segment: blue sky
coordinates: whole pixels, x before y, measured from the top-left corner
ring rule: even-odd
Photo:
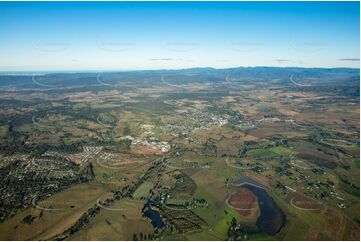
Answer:
[[[359,67],[360,23],[359,2],[197,2],[99,2],[49,2],[0,2],[0,71],[31,70],[124,70],[147,69],[168,69],[198,67],[273,66],[328,67]]]

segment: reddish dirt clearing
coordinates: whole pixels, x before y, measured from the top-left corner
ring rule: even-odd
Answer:
[[[252,210],[256,208],[257,206],[257,199],[255,195],[250,191],[246,189],[241,189],[237,191],[237,192],[233,194],[229,200],[229,204],[233,207],[234,207],[238,209],[245,209],[243,210],[237,210],[241,215],[246,216],[250,214]]]
[[[321,211],[319,210],[323,208],[322,204],[307,197],[303,195],[296,193],[290,193],[289,195],[288,193],[287,199],[290,204],[295,207],[302,210],[306,210]]]

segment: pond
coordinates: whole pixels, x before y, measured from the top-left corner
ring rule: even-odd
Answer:
[[[165,223],[164,222],[160,216],[160,215],[159,211],[154,210],[151,208],[151,204],[148,202],[147,204],[146,202],[144,209],[143,208],[144,213],[143,213],[145,217],[149,218],[151,220],[151,224],[152,224],[154,228],[162,229],[165,227]]]

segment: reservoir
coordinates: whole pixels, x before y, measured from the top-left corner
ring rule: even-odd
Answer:
[[[256,225],[261,231],[266,233],[270,235],[274,235],[278,233],[286,222],[286,217],[284,213],[278,206],[272,198],[267,194],[266,190],[260,187],[251,185],[254,181],[258,185],[258,183],[252,179],[247,177],[247,183],[241,184],[237,187],[247,189],[256,195],[260,211],[260,215],[257,220]]]

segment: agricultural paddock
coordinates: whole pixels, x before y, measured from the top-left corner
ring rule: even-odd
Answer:
[[[137,234],[138,238],[140,233],[147,235],[153,233],[153,228],[151,224],[148,220],[144,219],[141,211],[144,205],[143,202],[135,200],[120,200],[108,208],[117,210],[110,210],[102,209],[100,213],[93,219],[90,222],[87,226],[70,237],[69,240],[133,240],[133,234]]]
[[[109,192],[100,185],[93,183],[88,184],[80,184],[64,190],[42,201],[36,202],[36,204],[40,207],[46,208],[43,210],[36,208],[29,208],[19,213],[5,222],[0,224],[0,240],[46,240],[62,232],[75,223],[79,219],[81,215],[95,204],[98,198],[106,196]],[[29,224],[23,222],[23,220],[28,214],[36,218]]]

